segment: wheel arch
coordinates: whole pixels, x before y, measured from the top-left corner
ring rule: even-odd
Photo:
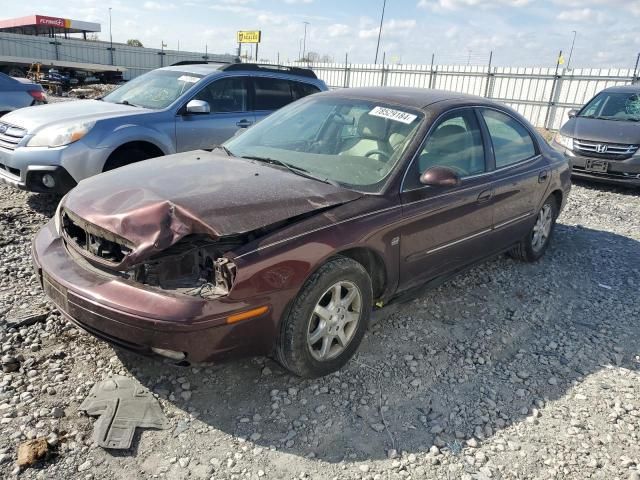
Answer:
[[[387,267],[381,254],[372,248],[364,246],[355,246],[336,252],[328,258],[323,261],[321,265],[330,259],[336,256],[341,256],[349,258],[359,263],[364,267],[372,281],[373,296],[374,300],[380,298],[385,292],[388,279]]]
[[[150,158],[166,155],[161,147],[152,142],[145,140],[131,140],[133,141],[128,141],[120,145],[113,150],[106,159],[103,166],[102,171],[106,171],[110,161],[117,155],[124,151],[129,150],[140,149],[152,156]]]

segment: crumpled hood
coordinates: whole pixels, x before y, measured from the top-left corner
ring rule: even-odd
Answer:
[[[153,110],[95,100],[80,100],[33,106],[16,110],[2,117],[2,121],[12,124],[25,129],[30,133],[35,133],[38,129],[59,123],[96,121],[108,118],[154,112]]]
[[[360,193],[299,176],[282,169],[243,159],[201,151],[193,151],[144,161],[84,180],[66,196],[63,207],[90,224],[117,235],[131,242],[135,246],[118,267],[123,269],[140,262],[178,242],[182,238],[191,234],[206,234],[214,238],[249,232],[306,213],[345,203],[361,197]]]
[[[622,121],[617,121],[579,117],[573,117],[561,129],[561,134],[582,140],[607,143],[632,144],[640,144],[640,122]]]

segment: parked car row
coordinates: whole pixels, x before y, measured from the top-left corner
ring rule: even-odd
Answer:
[[[158,69],[136,78],[100,99],[58,103],[37,108],[23,109],[7,115],[0,120],[0,180],[22,189],[38,192],[66,193],[84,178],[141,160],[196,149],[210,149],[232,136],[238,129],[247,128],[277,109],[297,99],[326,89],[326,85],[307,69],[246,64],[205,64],[177,65]]]
[[[307,377],[324,375],[342,367],[357,350],[373,312],[419,287],[437,283],[486,258],[505,252],[517,259],[533,263],[544,255],[570,190],[570,176],[590,161],[591,152],[575,153],[589,128],[578,121],[634,121],[633,94],[624,89],[623,114],[612,113],[612,97],[595,98],[564,127],[552,148],[524,118],[510,108],[483,98],[433,90],[401,88],[360,88],[331,91],[308,70],[258,66],[182,65],[153,71],[99,100],[28,109],[9,116],[10,126],[25,131],[13,145],[0,144],[5,164],[18,169],[11,184],[40,191],[67,191],[51,221],[35,236],[32,260],[45,293],[71,322],[107,341],[144,354],[154,354],[186,364],[256,354],[272,355],[292,373]],[[262,120],[239,136],[234,132]],[[24,164],[11,163],[24,154]]]

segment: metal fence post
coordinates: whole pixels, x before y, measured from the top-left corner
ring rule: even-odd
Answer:
[[[640,61],[640,52],[637,57],[635,65],[634,70],[632,81],[631,83],[634,84],[638,82],[638,68]]]
[[[344,78],[344,88],[348,88],[349,87],[350,79],[350,73],[348,61],[348,53],[346,53],[345,56]]]
[[[490,54],[486,81],[485,92],[484,96],[486,97],[490,97],[492,93],[492,85],[493,81],[492,68],[492,57],[493,53],[491,50]]]
[[[547,108],[544,125],[545,129],[549,130],[549,126],[552,120],[551,112],[557,98],[556,94],[556,90],[560,91],[557,87],[559,83],[559,77],[558,73],[559,69],[560,61],[562,57],[562,50],[560,50],[557,60],[552,86],[548,103]]]
[[[430,71],[429,80],[429,84],[428,88],[434,88],[435,82],[435,77],[436,73],[434,69],[434,67],[435,53],[432,53]]]

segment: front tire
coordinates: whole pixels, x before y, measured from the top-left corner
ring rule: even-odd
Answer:
[[[528,262],[534,262],[538,260],[543,256],[547,249],[554,230],[556,221],[558,214],[558,206],[555,197],[551,196],[547,198],[537,214],[535,224],[526,236],[515,246],[508,252],[513,258]]]
[[[298,376],[310,378],[327,375],[341,368],[353,355],[361,342],[368,325],[373,303],[372,283],[367,271],[360,263],[346,257],[335,257],[319,268],[306,282],[282,322],[280,335],[276,347],[276,358],[287,369]]]

